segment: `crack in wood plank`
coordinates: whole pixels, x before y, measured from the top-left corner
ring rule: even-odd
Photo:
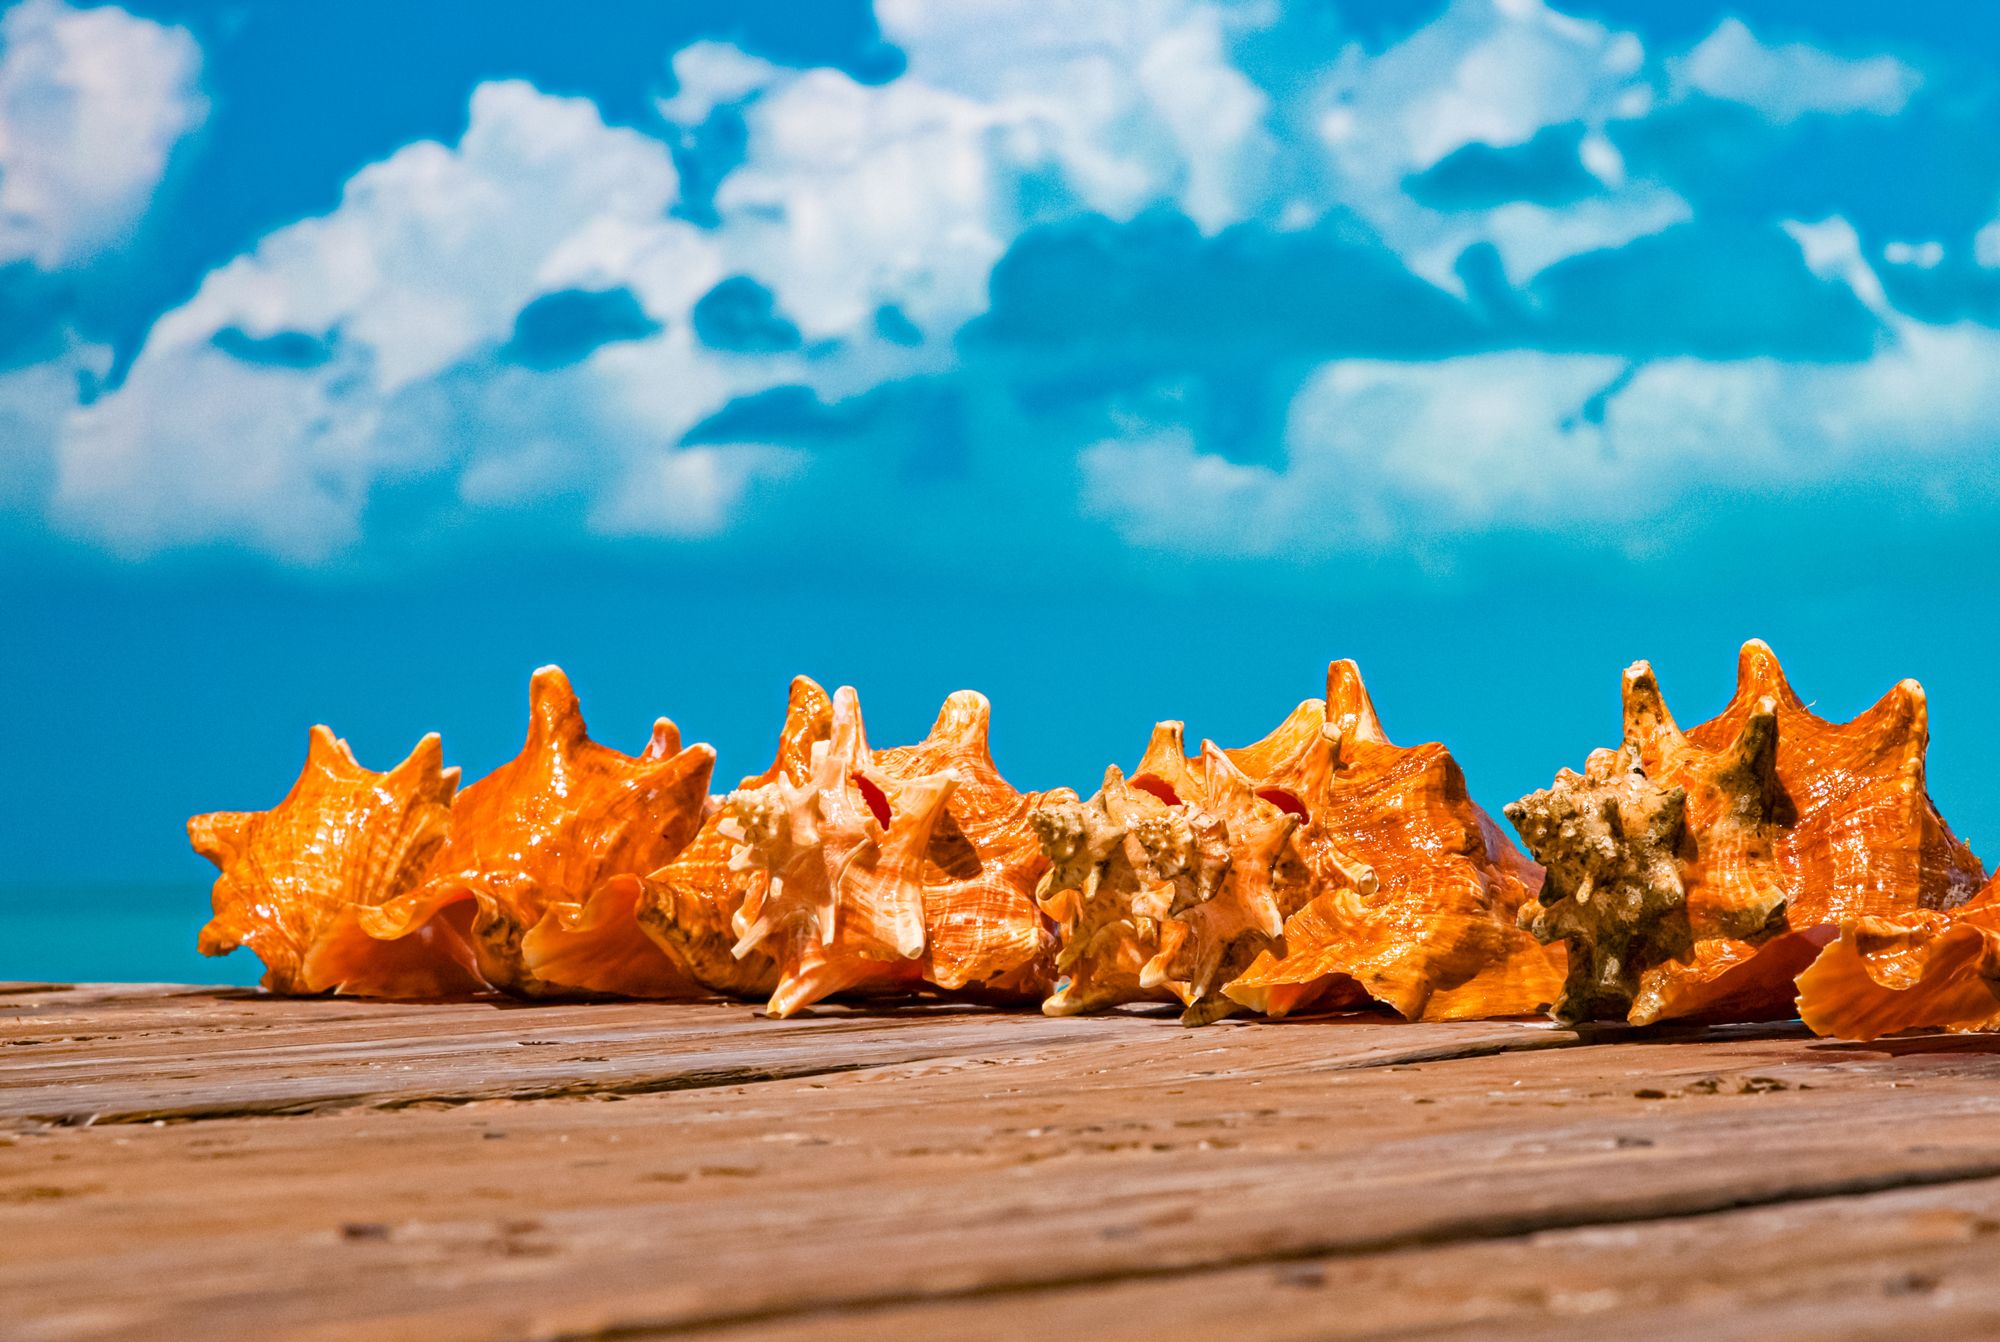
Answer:
[[[1950,1168],[1842,1178],[1756,1195],[1688,1198],[1606,1214],[1541,1213],[1529,1216],[1490,1215],[1445,1222],[1414,1233],[1291,1245],[1280,1249],[1150,1267],[1141,1265],[931,1291],[909,1289],[793,1307],[777,1305],[655,1321],[634,1320],[580,1331],[561,1331],[537,1335],[532,1342],[643,1342],[647,1339],[692,1335],[748,1325],[866,1314],[893,1308],[997,1299],[1192,1277],[1258,1267],[1277,1267],[1301,1262],[1350,1259],[1400,1251],[1502,1241],[1555,1231],[1636,1226],[1714,1216],[1761,1208],[2000,1179],[2000,1158]]]

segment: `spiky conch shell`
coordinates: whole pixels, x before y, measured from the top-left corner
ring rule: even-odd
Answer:
[[[1837,937],[1797,979],[1799,1015],[1806,1025],[1820,1035],[1864,1041],[1912,1029],[1940,1029],[1956,1032],[2000,1031],[2000,877],[1995,877],[1964,905],[1948,912],[1927,911],[1842,919]]]
[[[1533,1014],[1545,1010],[1561,985],[1564,957],[1518,927],[1518,912],[1541,889],[1542,870],[1516,850],[1490,816],[1471,799],[1462,769],[1442,743],[1400,747],[1388,739],[1354,661],[1330,664],[1325,701],[1306,701],[1271,737],[1234,754],[1267,796],[1296,798],[1307,818],[1297,840],[1313,880],[1314,897],[1287,920],[1281,949],[1268,953],[1227,989],[1230,996],[1267,1015],[1344,1006],[1372,998],[1410,1020],[1476,1019]]]
[[[1650,666],[1637,662],[1624,677],[1624,742],[1617,751],[1595,751],[1583,776],[1564,770],[1554,785],[1507,808],[1532,852],[1550,867],[1540,909],[1529,911],[1539,934],[1569,941],[1572,973],[1557,1014],[1570,1018],[1756,1020],[1789,1017],[1797,1005],[1794,981],[1847,920],[1893,917],[1962,905],[1985,879],[1981,865],[1939,816],[1923,785],[1928,713],[1921,686],[1906,679],[1850,723],[1834,723],[1815,716],[1792,690],[1769,646],[1753,639],[1741,650],[1735,694],[1718,717],[1683,732],[1667,710]]]
[[[1215,743],[1205,741],[1194,760],[1184,754],[1182,723],[1158,723],[1145,754],[1129,781],[1113,766],[1090,802],[1047,805],[1037,815],[1037,829],[1054,864],[1041,893],[1042,906],[1064,930],[1057,968],[1066,978],[1042,1006],[1047,1015],[1075,1014],[1131,1001],[1179,1001],[1187,1024],[1206,1024],[1241,1008],[1221,990],[1281,936],[1286,916],[1305,899],[1305,876],[1292,843],[1298,815],[1258,795],[1254,784]]]
[[[738,947],[737,914],[746,901],[762,905],[770,878],[765,870],[731,861],[741,842],[741,830],[719,803],[712,806],[695,837],[678,856],[645,877],[638,920],[641,927],[696,983],[713,992],[736,997],[768,997],[778,986],[778,966],[769,954],[755,946]],[[793,679],[775,760],[763,774],[742,778],[737,791],[747,791],[782,782],[798,788],[811,777],[814,747],[830,740],[833,726],[833,701],[819,685],[803,675]]]
[[[1243,1008],[1274,1015],[1383,1002],[1413,1020],[1526,1014],[1550,1001],[1561,974],[1548,952],[1515,926],[1515,911],[1533,892],[1540,876],[1466,794],[1463,776],[1442,746],[1398,747],[1388,741],[1352,661],[1329,667],[1328,700],[1305,700],[1270,737],[1229,751],[1205,741],[1198,757],[1185,755],[1180,723],[1161,723],[1129,782],[1115,767],[1089,804],[1045,810],[1039,824],[1053,865],[1043,902],[1065,930],[1059,965],[1068,978],[1044,1009],[1056,1015],[1161,997],[1186,1004],[1185,1021],[1198,1025]]]
[[[459,770],[443,768],[439,737],[426,735],[407,759],[385,774],[361,768],[346,744],[323,725],[312,729],[305,768],[287,796],[272,811],[198,815],[188,822],[192,845],[221,870],[213,891],[214,916],[199,935],[201,953],[219,956],[246,945],[264,962],[264,987],[278,993],[342,992],[391,997],[437,997],[481,988],[465,919],[442,919],[388,947],[356,946],[348,934],[357,918],[406,895],[424,879],[446,839]]]
[[[358,957],[369,942],[392,945],[443,919],[468,918],[479,974],[493,987],[529,997],[599,992],[648,998],[696,995],[700,987],[640,929],[636,919],[644,874],[662,865],[689,842],[703,818],[715,752],[705,744],[679,749],[678,731],[663,720],[644,754],[636,758],[589,740],[575,692],[559,668],[543,667],[531,678],[529,731],[518,757],[462,790],[454,803],[449,839],[422,887],[356,915],[348,931]]]
[[[830,995],[903,995],[931,988],[1000,1000],[1038,999],[1046,989],[1053,938],[1030,898],[1043,861],[1028,834],[1027,817],[1041,797],[1016,793],[994,770],[985,740],[990,709],[983,695],[963,691],[949,698],[929,738],[918,746],[876,754],[868,746],[855,691],[845,686],[834,695],[829,736],[812,747],[808,775],[737,791],[725,802],[724,834],[741,840],[731,862],[739,869],[763,871],[769,880],[750,885],[733,919],[737,955],[768,954],[779,974],[767,1008],[782,1018]]]

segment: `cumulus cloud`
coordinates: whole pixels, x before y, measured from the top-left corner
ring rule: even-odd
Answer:
[[[206,102],[199,88],[200,51],[187,32],[134,17],[116,6],[76,9],[58,0],[23,0],[0,17],[0,263],[24,259],[47,270],[71,264],[122,238],[144,211],[165,172],[171,151],[206,115]]]
[[[723,182],[714,200],[728,245],[749,274],[772,289],[809,338],[864,338],[877,310],[890,305],[925,335],[946,335],[985,306],[986,276],[1015,236],[1044,209],[1091,210],[1124,220],[1151,205],[1169,201],[1209,231],[1244,217],[1256,203],[1260,171],[1272,153],[1264,95],[1227,59],[1227,11],[1191,0],[1108,7],[1082,0],[1032,7],[989,0],[967,5],[884,4],[879,14],[885,33],[907,52],[908,73],[884,87],[865,86],[831,69],[771,77],[744,113],[748,137],[743,164]],[[737,71],[706,56],[689,69],[702,88],[746,92]]]
[[[1635,553],[1691,499],[1725,491],[1783,496],[1831,483],[1906,491],[1913,480],[1930,506],[1951,511],[1990,496],[2000,478],[1991,457],[1990,426],[2000,411],[2000,331],[1970,322],[1941,327],[1899,320],[1892,341],[1866,362],[1821,364],[1754,358],[1720,362],[1679,356],[1632,365],[1607,357],[1512,351],[1418,364],[1349,361],[1326,365],[1305,383],[1291,405],[1283,467],[1247,469],[1200,451],[1185,437],[1153,435],[1096,444],[1082,458],[1088,506],[1134,544],[1185,554],[1304,557],[1416,551],[1481,535],[1527,533],[1586,539],[1614,536]]]
[[[980,12],[892,6],[883,18],[909,55],[909,73],[885,86],[866,86],[834,70],[788,71],[711,42],[678,53],[675,92],[659,109],[686,124],[737,107],[746,128],[742,161],[715,192],[713,230],[670,217],[680,186],[671,153],[659,139],[605,124],[594,106],[508,82],[480,86],[459,144],[415,143],[354,175],[334,212],[283,228],[206,278],[192,299],[158,320],[120,387],[70,415],[60,432],[55,506],[69,523],[133,552],[220,539],[311,562],[355,543],[375,491],[427,473],[449,472],[460,504],[491,509],[570,497],[601,530],[709,533],[754,482],[791,472],[796,460],[767,444],[674,445],[740,394],[795,384],[835,399],[950,363],[949,335],[985,307],[987,273],[1032,216],[1036,189],[1124,218],[1162,200],[1215,227],[1243,213],[1265,148],[1264,96],[1227,61],[1224,11],[1191,1],[1151,5],[1112,21],[1088,3],[996,26]],[[1019,61],[995,62],[993,32],[1005,31]]]
[[[1537,0],[1463,0],[1379,50],[1340,35],[1329,51],[1290,52],[1277,8],[1195,0],[882,2],[878,19],[908,64],[887,84],[777,65],[713,41],[679,51],[654,133],[607,124],[594,104],[506,81],[479,86],[458,143],[413,143],[352,176],[333,211],[273,231],[155,323],[121,384],[34,427],[57,442],[52,497],[63,522],[132,554],[218,541],[316,563],[387,527],[506,516],[609,536],[716,537],[782,510],[760,504],[877,491],[913,534],[992,524],[994,498],[1048,499],[1147,549],[1273,557],[1353,552],[1519,529],[1555,534],[1655,517],[1685,493],[1781,470],[1872,472],[1908,449],[1964,472],[1971,424],[1996,401],[1995,349],[1981,327],[1921,327],[1896,310],[1847,222],[1702,217],[1626,133],[1692,108],[1771,128],[1811,111],[1889,113],[1913,95],[1915,74],[1887,57],[1849,61],[1801,46],[1767,47],[1729,22],[1678,57]],[[1912,274],[1947,271],[1929,248],[1871,238],[1879,256]]]
[[[460,144],[416,143],[355,175],[333,213],[285,227],[206,279],[192,299],[157,322],[122,386],[74,412],[60,430],[56,506],[65,519],[136,553],[190,541],[228,540],[308,562],[352,544],[376,486],[428,472],[456,472],[463,502],[496,507],[566,492],[588,497],[730,398],[738,384],[699,355],[686,314],[725,271],[713,243],[693,226],[666,217],[678,184],[666,147],[636,132],[606,126],[589,101],[549,97],[517,82],[481,86]],[[623,292],[625,339],[569,351],[540,370],[519,366],[522,314],[532,330],[549,294]],[[725,473],[668,472],[649,488],[734,489]],[[245,342],[316,349],[311,359],[245,359]]]
[[[1517,284],[1562,257],[1629,241],[1688,218],[1688,207],[1672,190],[1644,181],[1625,182],[1617,151],[1603,135],[1606,126],[1646,115],[1656,102],[1643,45],[1636,35],[1565,15],[1536,0],[1456,0],[1438,19],[1375,56],[1351,46],[1319,84],[1313,129],[1330,161],[1329,201],[1357,211],[1422,276],[1456,288],[1455,263],[1467,247],[1483,242],[1497,249],[1509,278]],[[1493,197],[1494,177],[1536,178],[1538,186],[1508,199]],[[1562,183],[1562,199],[1537,199],[1553,180]]]
[[[1900,112],[1922,81],[1919,72],[1886,54],[1851,61],[1799,42],[1766,46],[1740,19],[1725,18],[1708,37],[1683,56],[1668,63],[1675,85],[1717,98],[1751,106],[1775,122],[1787,123],[1809,113],[1865,113],[1887,116]]]

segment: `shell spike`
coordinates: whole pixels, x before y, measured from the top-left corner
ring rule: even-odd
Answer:
[[[1134,774],[1149,773],[1163,773],[1170,778],[1177,775],[1186,765],[1185,732],[1184,722],[1175,720],[1165,720],[1156,723]]]
[[[310,731],[307,760],[308,767],[338,778],[353,778],[363,771],[347,742],[335,734],[329,726],[315,725]]]
[[[1204,739],[1201,744],[1200,757],[1204,766],[1206,787],[1212,799],[1231,798],[1246,798],[1254,791],[1255,781],[1232,760],[1224,749],[1212,741]]]
[[[567,749],[581,744],[586,738],[586,729],[578,698],[567,676],[557,665],[547,665],[536,670],[530,679],[530,722],[527,740],[529,746],[556,746]]]
[[[649,741],[641,754],[641,758],[646,760],[663,759],[677,754],[681,748],[681,734],[676,724],[669,718],[661,717],[655,720]]]
[[[1792,689],[1773,650],[1763,640],[1753,638],[1745,643],[1739,652],[1737,698],[1750,701],[1769,696],[1786,709],[1804,709],[1804,703]]]
[[[985,695],[973,690],[958,690],[946,698],[930,732],[932,739],[948,740],[990,758],[988,745],[992,705]]]
[[[937,827],[947,813],[948,802],[961,781],[957,773],[947,772],[910,779],[902,785],[895,798],[895,816],[883,839],[882,858],[883,862],[921,861]]]
[[[1767,823],[1794,815],[1777,772],[1779,725],[1776,701],[1768,695],[1758,699],[1734,740],[1727,747],[1715,773],[1716,783],[1729,799],[1731,814],[1754,823]]]
[[[849,768],[860,767],[872,762],[857,692],[852,686],[842,686],[834,694],[828,752],[831,757],[844,761]]]
[[[404,760],[394,767],[391,774],[400,775],[406,770],[423,775],[433,775],[443,771],[441,736],[435,731],[424,735]]]
[[[198,854],[220,867],[243,846],[251,830],[256,813],[240,812],[216,812],[192,816],[187,823],[191,843]]]
[[[1340,659],[1329,664],[1325,702],[1326,722],[1339,728],[1349,740],[1389,744],[1357,664],[1352,659]]]
[[[1664,749],[1679,747],[1686,740],[1665,702],[1651,663],[1644,660],[1633,662],[1623,673],[1622,690],[1623,739],[1625,744],[1655,756]]]

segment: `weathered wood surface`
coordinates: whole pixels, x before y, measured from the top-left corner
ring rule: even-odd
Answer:
[[[971,1338],[1049,1335],[1155,1339],[1428,1336],[2000,1336],[2000,1040],[1923,1038],[1856,1046],[1807,1039],[1793,1028],[1584,1037],[1529,1022],[1417,1027],[1364,1018],[1182,1029],[1169,1017],[1070,1021],[942,1008],[766,1021],[740,1005],[395,1006],[150,989],[0,994],[0,1333],[30,1339],[136,1338]]]

